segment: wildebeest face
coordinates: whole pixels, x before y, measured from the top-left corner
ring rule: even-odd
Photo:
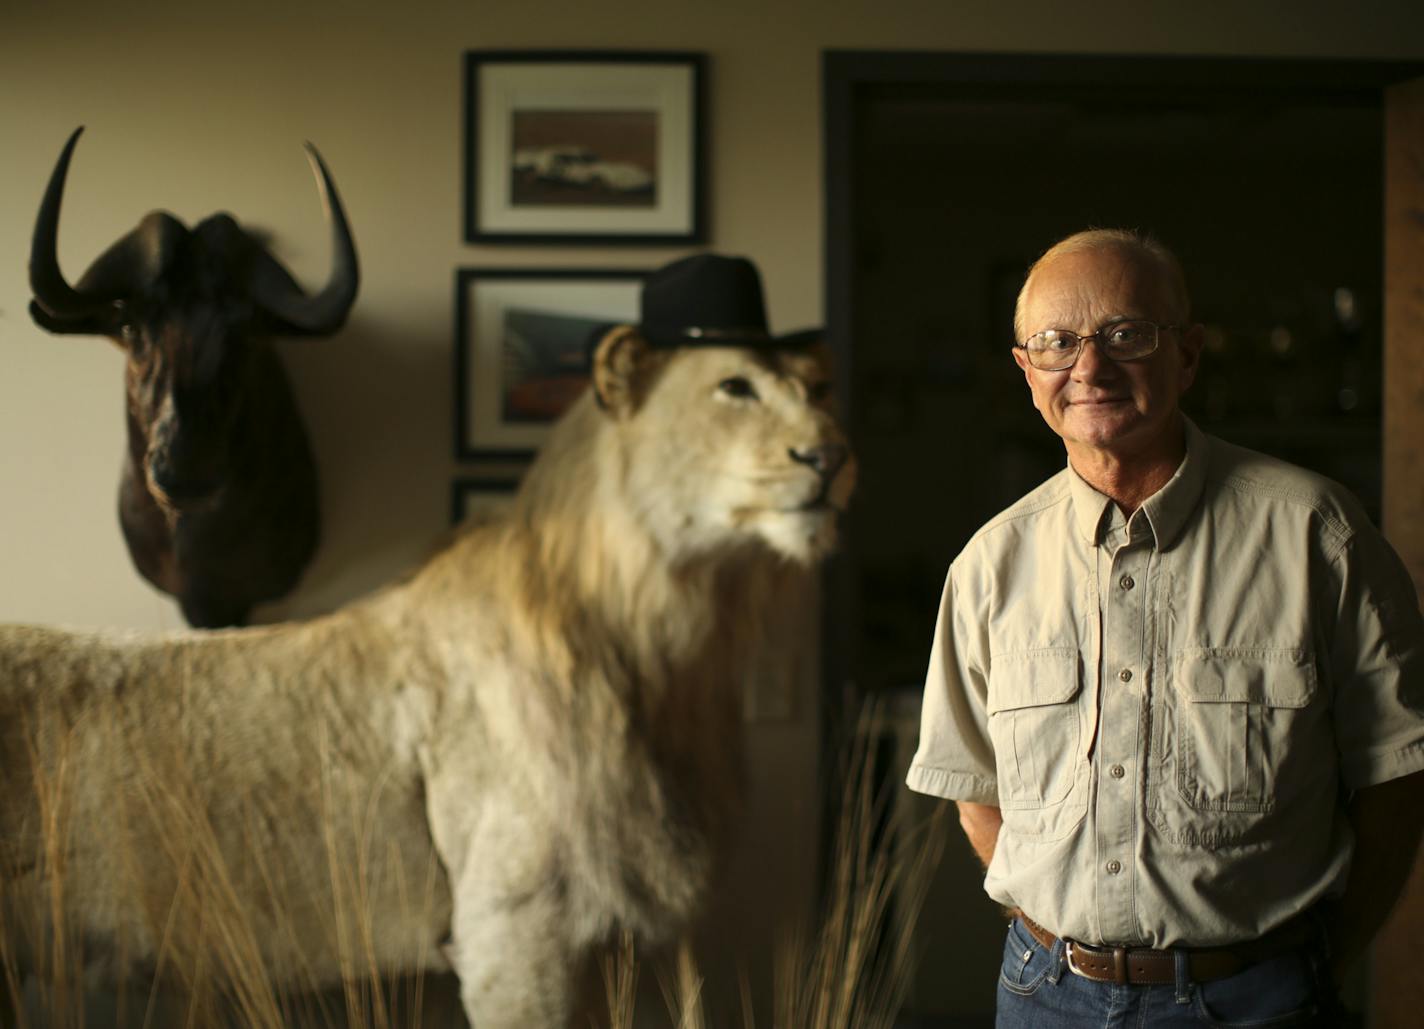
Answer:
[[[124,305],[115,340],[127,353],[126,384],[129,411],[136,431],[146,442],[141,467],[149,489],[159,502],[173,510],[195,507],[214,501],[228,470],[231,448],[244,444],[236,430],[248,367],[245,351],[262,344],[258,338],[268,327],[244,291],[234,291],[235,272],[253,259],[257,245],[225,214],[201,222],[192,232],[172,233],[174,246],[161,276],[132,291]]]
[[[232,379],[244,370],[231,353],[244,342],[220,325],[178,325],[162,322],[134,330],[133,338],[124,342],[128,355],[126,382],[130,414],[146,443],[142,469],[153,496],[174,509],[211,500],[227,473],[228,448],[242,443],[233,437],[242,391]]]

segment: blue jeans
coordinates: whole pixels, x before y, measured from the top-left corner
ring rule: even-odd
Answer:
[[[1047,950],[1016,920],[1009,926],[998,989],[996,1029],[1142,1029],[1148,1027],[1304,1027],[1336,1026],[1334,996],[1326,971],[1301,952],[1287,954],[1258,963],[1232,977],[1200,983],[1191,982],[1182,961],[1175,984],[1141,985],[1102,983],[1076,975],[1068,969],[1062,940]]]

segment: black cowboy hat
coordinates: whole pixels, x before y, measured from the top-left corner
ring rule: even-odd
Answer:
[[[808,344],[822,337],[821,329],[806,329],[778,337],[769,333],[759,272],[749,258],[700,253],[674,261],[650,273],[641,290],[640,334],[654,347],[708,346],[795,347]]]

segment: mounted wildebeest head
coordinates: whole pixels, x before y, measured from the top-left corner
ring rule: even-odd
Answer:
[[[131,556],[140,572],[157,587],[177,597],[189,624],[207,627],[241,624],[254,604],[290,591],[315,550],[319,527],[316,474],[309,446],[288,379],[266,339],[274,335],[320,336],[340,329],[357,293],[359,273],[353,240],[333,182],[316,149],[306,144],[332,233],[334,256],[330,280],[320,292],[308,297],[260,241],[226,214],[213,214],[190,230],[168,212],[154,211],[96,259],[74,287],[67,282],[58,265],[56,244],[64,181],[82,127],[71,135],[56,164],[36,220],[29,267],[34,321],[52,333],[109,336],[126,354],[128,448],[120,488],[120,520]]]

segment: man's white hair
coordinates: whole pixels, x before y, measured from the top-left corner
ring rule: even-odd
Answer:
[[[1024,339],[1023,310],[1027,294],[1038,270],[1049,259],[1084,252],[1115,249],[1130,254],[1146,265],[1155,268],[1165,286],[1172,308],[1170,316],[1175,323],[1186,324],[1190,314],[1190,302],[1182,267],[1176,255],[1158,240],[1135,229],[1092,228],[1072,234],[1051,246],[1030,267],[1017,297],[1014,316],[1015,339],[1020,342]]]

